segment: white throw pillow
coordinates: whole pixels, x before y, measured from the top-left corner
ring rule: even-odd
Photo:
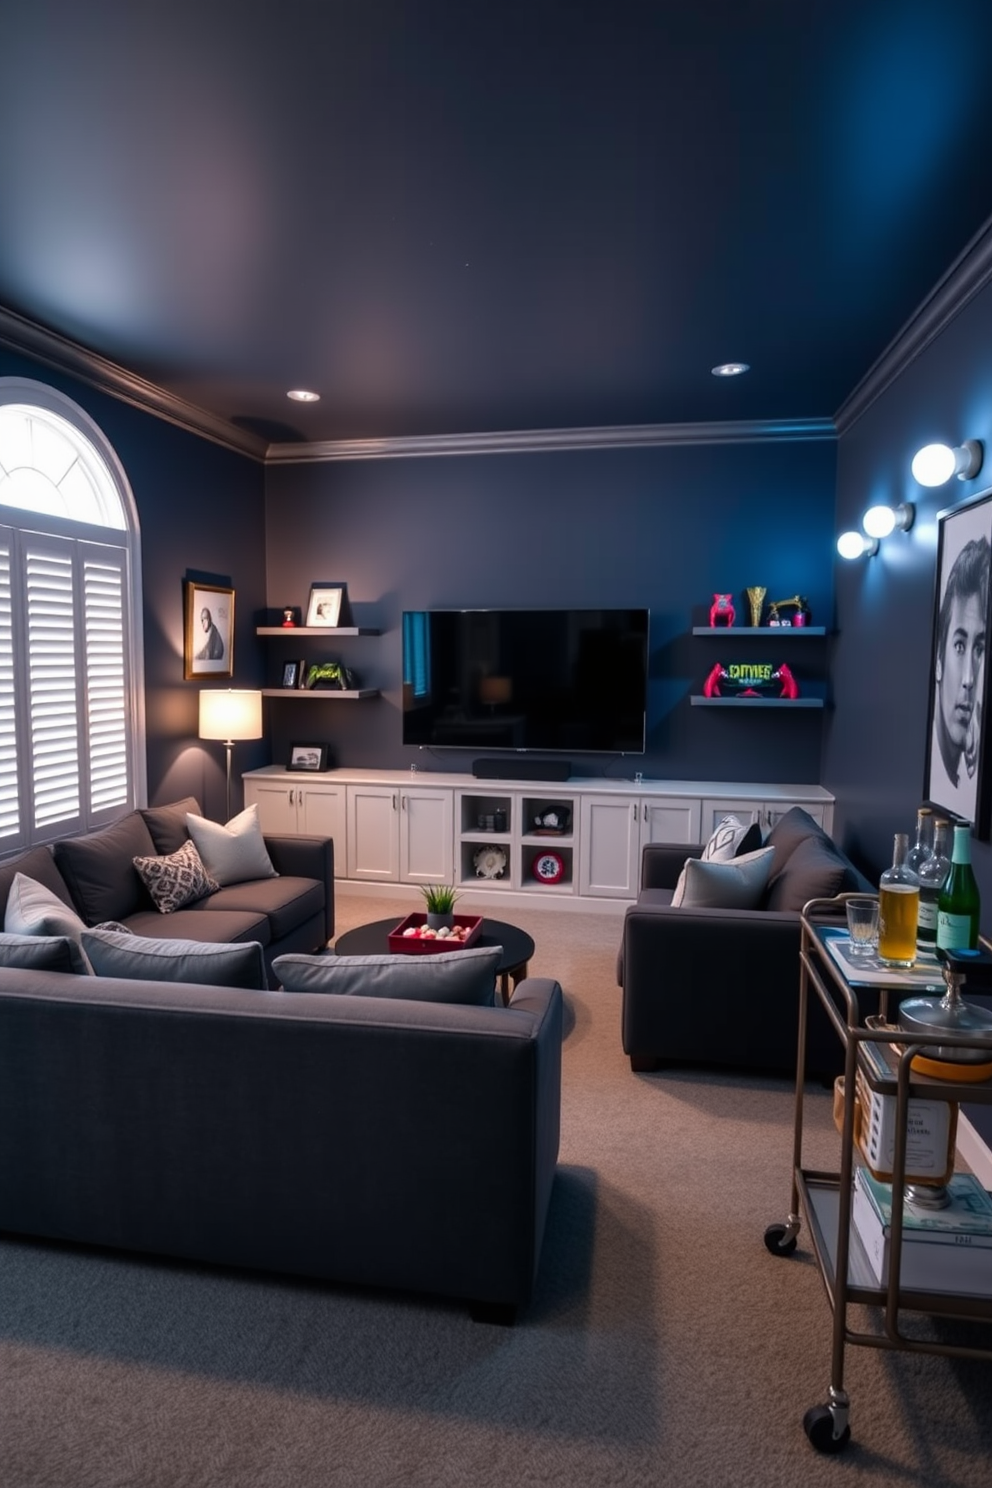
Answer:
[[[728,861],[733,859],[744,845],[744,852],[756,851],[761,845],[761,832],[756,823],[743,823],[734,815],[730,814],[722,818],[715,828],[701,855],[701,861]],[[744,842],[746,836],[751,838],[745,846]]]
[[[49,936],[65,936],[71,942],[74,970],[80,974],[89,973],[91,969],[80,944],[82,934],[87,928],[84,921],[55,893],[40,883],[17,871],[10,887],[3,926],[5,932],[18,935]]]
[[[207,873],[221,886],[253,880],[278,876],[266,849],[258,818],[257,804],[252,804],[224,826],[192,813],[186,813],[187,826]]]
[[[758,909],[767,884],[775,851],[773,847],[765,847],[726,862],[687,859],[671,902],[673,907],[725,909]]]

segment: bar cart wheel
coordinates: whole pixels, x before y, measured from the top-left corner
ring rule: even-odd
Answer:
[[[773,1255],[781,1257],[791,1256],[797,1247],[798,1235],[798,1225],[775,1223],[767,1227],[764,1233],[764,1243],[768,1251]]]
[[[811,1444],[818,1452],[825,1454],[837,1454],[844,1450],[850,1442],[851,1436],[850,1426],[845,1422],[839,1435],[835,1434],[836,1430],[835,1418],[829,1406],[822,1405],[809,1408],[805,1414],[803,1420],[804,1429]]]

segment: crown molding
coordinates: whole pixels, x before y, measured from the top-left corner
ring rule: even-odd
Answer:
[[[839,408],[834,418],[838,435],[844,434],[895,381],[904,370],[924,352],[946,327],[992,279],[992,216],[970,241]]]
[[[713,444],[834,440],[837,432],[831,419],[809,419],[614,426],[373,439],[269,444],[266,465],[358,460],[614,449]]]
[[[70,375],[103,392],[198,436],[206,438],[235,452],[263,461],[266,453],[267,441],[162,389],[115,363],[5,308],[0,305],[0,346],[23,353],[53,369]]]

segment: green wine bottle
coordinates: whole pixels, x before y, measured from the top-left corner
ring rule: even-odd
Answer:
[[[976,949],[978,945],[980,908],[980,895],[970,859],[970,825],[955,825],[950,870],[938,896],[936,945],[939,949]]]

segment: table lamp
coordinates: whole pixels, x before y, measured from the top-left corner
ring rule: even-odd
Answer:
[[[199,738],[204,739],[223,740],[226,748],[226,782],[227,820],[231,819],[231,773],[233,745],[235,741],[262,738],[262,693],[256,690],[212,689],[201,691],[199,695]]]

